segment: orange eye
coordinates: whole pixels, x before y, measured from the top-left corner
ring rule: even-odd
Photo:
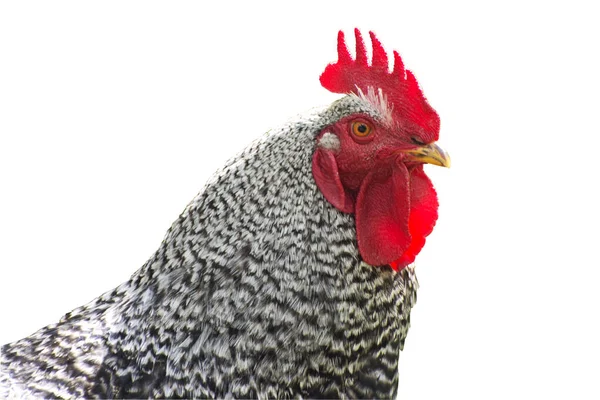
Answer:
[[[356,136],[360,138],[362,138],[366,137],[371,133],[372,129],[371,125],[363,121],[357,121],[353,122],[351,127],[352,133]]]

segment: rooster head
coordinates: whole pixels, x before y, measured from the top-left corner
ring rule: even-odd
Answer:
[[[437,114],[424,97],[412,72],[405,69],[401,57],[394,51],[394,69],[389,71],[387,53],[371,31],[372,59],[370,66],[361,33],[356,28],[356,59],[352,59],[346,45],[343,32],[338,34],[338,62],[327,66],[320,77],[321,85],[331,92],[349,94],[333,104],[329,110],[335,117],[335,121],[320,131],[312,163],[313,174],[317,186],[327,200],[340,211],[355,214],[358,248],[364,261],[373,266],[389,265],[398,270],[413,262],[425,243],[425,239],[432,231],[437,218],[438,201],[433,185],[424,172],[423,164],[427,163],[450,167],[450,158],[435,143],[439,135],[440,121]]]

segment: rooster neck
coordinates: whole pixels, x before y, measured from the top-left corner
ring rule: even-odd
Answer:
[[[218,172],[172,225],[159,249],[127,283],[66,316],[58,325],[45,328],[29,338],[6,346],[2,365],[13,376],[28,379],[36,368],[65,362],[62,355],[76,359],[80,368],[63,367],[33,393],[45,398],[62,389],[77,397],[255,397],[262,395],[273,397],[396,397],[398,355],[408,328],[408,314],[415,298],[416,281],[410,267],[397,274],[390,267],[374,268],[361,261],[357,248],[353,216],[336,210],[323,197],[312,179],[311,163],[316,133],[337,116],[333,116],[291,124],[257,141]],[[57,340],[59,351],[49,354],[43,353],[44,343]],[[27,363],[16,363],[11,354],[28,359]]]
[[[183,371],[196,360],[220,358],[220,364],[198,366],[201,376],[230,373],[239,378],[240,384],[233,389],[236,397],[251,397],[256,394],[249,379],[263,379],[265,387],[279,387],[276,381],[285,382],[287,390],[304,381],[306,375],[314,375],[314,390],[328,382],[339,382],[338,393],[342,386],[352,386],[359,397],[386,397],[396,390],[397,357],[408,328],[406,319],[414,298],[415,282],[410,268],[398,275],[390,267],[374,268],[361,261],[357,248],[353,215],[339,212],[323,198],[312,177],[311,162],[318,125],[302,122],[292,124],[259,140],[219,171],[173,225],[159,250],[134,279],[138,283],[130,307],[156,330],[151,345],[139,343],[144,353],[160,347],[157,343],[171,343],[170,371]],[[364,373],[389,377],[375,388],[360,381],[341,383],[336,373],[353,374],[367,365],[373,369]],[[112,327],[129,341],[148,336],[147,331],[131,330],[131,323]],[[189,392],[196,396],[224,396],[223,387],[198,381],[198,387],[212,387],[209,392]],[[383,360],[373,359],[373,348],[379,348],[385,356]],[[316,364],[336,366],[332,370],[313,369]],[[162,393],[168,397],[177,393],[169,390]],[[112,345],[118,349],[122,344],[118,341]],[[310,398],[310,389],[303,393]]]

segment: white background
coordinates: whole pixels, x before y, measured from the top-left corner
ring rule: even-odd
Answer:
[[[336,61],[336,31],[374,30],[388,50],[398,49],[442,119],[441,145],[452,154],[452,169],[427,168],[440,194],[440,220],[416,264],[421,286],[405,351],[401,354],[399,398],[414,399],[599,398],[600,361],[598,228],[599,88],[598,14],[589,2],[534,2],[394,1],[263,3],[169,2],[20,2],[0,4],[0,344],[22,338],[127,279],[157,248],[165,232],[213,171],[264,131],[299,113],[337,98],[319,86],[318,76],[328,62]]]

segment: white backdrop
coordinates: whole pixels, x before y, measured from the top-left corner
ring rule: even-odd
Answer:
[[[599,396],[600,354],[598,228],[599,77],[597,13],[585,2],[497,2],[408,2],[347,1],[325,2],[213,4],[206,2],[1,2],[0,6],[0,344],[25,336],[126,280],[157,248],[165,232],[213,171],[264,131],[299,113],[337,98],[319,86],[318,77],[327,63],[336,60],[336,31],[374,30],[388,50],[398,49],[442,119],[441,145],[452,154],[452,169],[427,168],[440,196],[440,220],[416,264],[421,286],[400,368],[400,399],[591,398]]]

